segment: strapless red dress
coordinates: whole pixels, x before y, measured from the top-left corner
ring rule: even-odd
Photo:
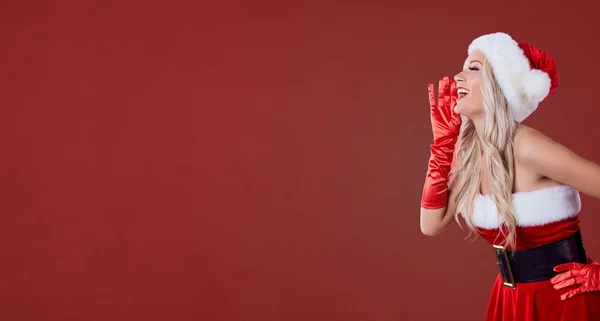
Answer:
[[[600,321],[600,291],[581,294],[563,301],[559,297],[570,289],[555,290],[549,280],[526,283],[518,283],[515,289],[504,286],[499,272],[490,295],[485,321],[589,321],[593,320]],[[581,208],[581,202],[579,192],[567,185],[559,185],[528,192],[521,192],[513,193],[513,206],[516,212],[517,226],[516,250],[527,249],[552,243],[566,238],[579,230],[579,220],[578,216]],[[489,196],[480,194],[475,198],[473,219],[475,224],[480,230],[480,235],[491,244],[498,244],[502,239],[498,226],[497,209]],[[582,241],[585,245],[585,234]]]

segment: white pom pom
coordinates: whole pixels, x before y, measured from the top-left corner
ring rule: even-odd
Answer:
[[[537,103],[542,101],[549,93],[551,84],[551,81],[547,73],[536,69],[533,69],[525,74],[523,81],[523,87],[524,91],[527,96],[528,100],[533,101]]]

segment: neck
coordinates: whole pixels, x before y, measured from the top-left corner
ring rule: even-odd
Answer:
[[[477,117],[479,118],[472,119],[472,121],[475,127],[477,135],[481,141],[484,139],[482,139],[484,132],[484,127],[485,121],[484,117]]]

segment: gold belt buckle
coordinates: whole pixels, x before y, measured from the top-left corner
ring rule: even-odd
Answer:
[[[514,280],[512,269],[510,265],[509,258],[505,247],[500,245],[492,245],[497,255],[497,262],[500,273],[504,286],[512,289],[516,289],[516,284]],[[500,260],[500,256],[504,257],[504,259],[506,266],[510,279],[507,282],[507,277],[504,273],[501,264]]]

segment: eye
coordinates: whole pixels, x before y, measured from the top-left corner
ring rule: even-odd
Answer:
[[[474,71],[476,71],[480,69],[477,67],[470,67],[467,69]]]

